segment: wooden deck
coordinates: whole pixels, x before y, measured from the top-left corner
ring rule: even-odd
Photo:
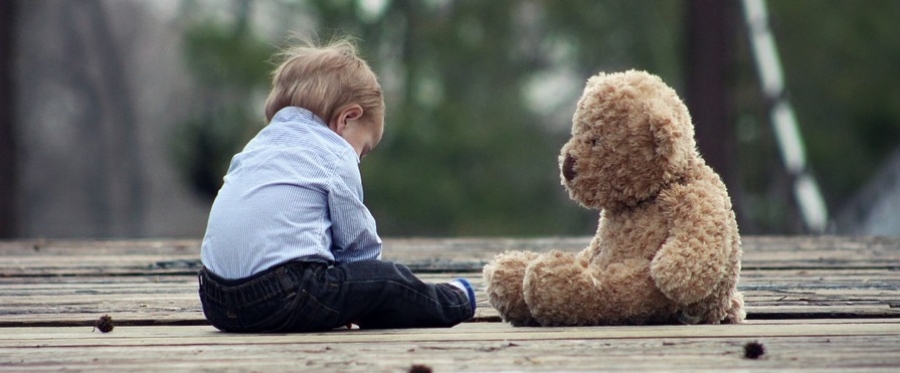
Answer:
[[[481,292],[476,319],[453,328],[375,331],[347,330],[313,334],[233,335],[218,332],[205,322],[196,294],[199,242],[190,240],[104,241],[0,241],[0,371],[95,370],[120,371],[224,370],[283,371],[306,370],[335,371],[408,371],[415,365],[435,371],[747,371],[900,371],[900,238],[848,237],[745,237],[741,289],[746,296],[748,323],[734,326],[661,326],[550,328],[514,328],[502,323]],[[481,267],[497,253],[509,249],[548,250],[552,248],[574,251],[585,247],[590,237],[530,239],[396,239],[385,241],[385,259],[406,263],[428,281],[445,281],[457,277],[467,277],[482,292]],[[744,346],[751,342],[759,342],[766,350],[760,359],[745,359]],[[110,334],[92,330],[95,322],[103,315],[112,317],[115,328]]]

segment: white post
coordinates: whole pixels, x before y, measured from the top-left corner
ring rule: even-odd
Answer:
[[[782,69],[774,38],[769,27],[767,10],[765,0],[742,0],[744,13],[748,28],[750,42],[763,92],[768,102],[772,103],[770,110],[770,119],[780,151],[782,160],[794,183],[793,191],[803,219],[808,230],[814,233],[824,233],[828,222],[828,211],[816,180],[809,172],[806,161],[805,149],[792,106],[786,97]]]

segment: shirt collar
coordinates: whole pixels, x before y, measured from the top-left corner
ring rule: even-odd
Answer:
[[[352,145],[341,136],[331,130],[323,120],[309,110],[301,107],[288,106],[279,110],[272,118],[271,123],[298,122],[319,124],[327,128],[330,133],[334,134],[334,137],[347,146],[352,152],[355,158],[357,165],[361,164],[361,159]]]
[[[312,112],[307,109],[300,107],[288,106],[279,110],[273,117],[271,121],[272,123],[293,122],[314,122],[327,127],[327,124],[320,118]]]

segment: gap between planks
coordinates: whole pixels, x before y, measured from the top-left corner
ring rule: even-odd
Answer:
[[[515,327],[498,323],[464,323],[452,328],[369,330],[339,330],[317,333],[277,334],[232,334],[220,332],[211,327],[196,326],[142,327],[120,327],[107,334],[92,331],[84,327],[48,328],[6,328],[0,338],[0,347],[51,346],[167,345],[220,344],[239,344],[262,343],[266,344],[410,342],[471,341],[537,340],[676,338],[758,338],[781,337],[878,336],[900,336],[900,319],[892,319],[881,322],[851,323],[747,323],[739,325],[648,326],[568,327]]]

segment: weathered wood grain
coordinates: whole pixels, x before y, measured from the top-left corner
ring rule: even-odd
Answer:
[[[148,240],[141,241],[0,241],[0,251],[5,259],[0,264],[0,277],[26,276],[127,275],[191,274],[199,268],[199,240]],[[900,238],[862,237],[759,237],[751,236],[743,238],[744,255],[743,264],[745,269],[814,269],[833,268],[882,269],[900,271]],[[479,270],[497,254],[509,250],[530,250],[543,252],[555,249],[566,251],[578,251],[586,246],[591,237],[562,238],[506,239],[499,238],[409,239],[386,239],[384,258],[406,264],[419,272],[469,272]]]
[[[886,319],[878,322],[858,323],[851,322],[783,323],[749,322],[742,325],[670,325],[585,327],[514,327],[499,323],[465,323],[452,328],[400,329],[383,330],[339,329],[328,332],[292,334],[236,334],[222,333],[211,327],[201,326],[164,327],[148,326],[120,327],[107,334],[94,331],[90,328],[7,328],[0,338],[0,348],[27,345],[47,347],[54,346],[105,345],[112,346],[133,344],[135,339],[143,340],[145,344],[174,345],[215,344],[249,344],[259,341],[266,343],[337,343],[412,342],[473,341],[599,339],[676,338],[745,338],[823,336],[851,336],[856,335],[900,337],[900,319]]]
[[[51,277],[47,278],[25,277],[0,278],[0,326],[47,325],[91,325],[100,315],[109,314],[127,325],[201,325],[206,323],[199,305],[195,276],[166,275],[162,276],[119,276]],[[739,287],[744,293],[750,319],[767,318],[900,317],[900,276],[889,271],[853,270],[746,270]],[[480,320],[496,320],[499,316],[490,306],[484,293],[484,283],[479,273],[466,273],[438,274],[429,273],[421,275],[424,280],[432,282],[445,282],[459,276],[469,277],[478,294],[479,304],[476,318]]]
[[[10,328],[0,338],[0,370],[87,370],[146,371],[242,369],[247,370],[284,370],[307,369],[350,371],[404,371],[414,364],[426,365],[437,371],[494,371],[511,370],[544,371],[580,370],[694,371],[703,370],[727,371],[764,370],[797,371],[835,370],[844,371],[886,371],[900,367],[900,320],[885,320],[879,323],[850,324],[840,323],[792,324],[753,324],[730,326],[597,327],[591,328],[515,328],[500,324],[465,324],[449,329],[421,329],[378,331],[357,330],[297,335],[231,335],[218,332],[209,327],[121,327],[108,334],[93,333],[87,328]],[[760,342],[767,349],[761,360],[743,359],[743,345],[752,341]]]
[[[356,372],[407,371],[412,364],[423,364],[437,371],[574,371],[621,370],[686,372],[767,370],[809,372],[819,371],[864,372],[900,370],[900,239],[872,237],[745,237],[741,289],[744,293],[750,319],[746,324],[734,326],[662,326],[567,328],[514,328],[503,323],[486,302],[480,270],[495,254],[508,250],[582,250],[591,237],[516,239],[386,239],[385,258],[407,264],[427,281],[442,282],[461,276],[471,279],[479,294],[478,320],[447,329],[347,330],[324,333],[284,335],[231,335],[217,332],[205,323],[196,293],[199,247],[198,240],[97,241],[0,241],[0,371],[100,370],[117,371],[226,370],[280,371],[315,370]],[[763,360],[742,359],[744,343],[758,340],[767,348]],[[103,314],[112,315],[116,328],[109,335],[91,331],[95,321]]]

